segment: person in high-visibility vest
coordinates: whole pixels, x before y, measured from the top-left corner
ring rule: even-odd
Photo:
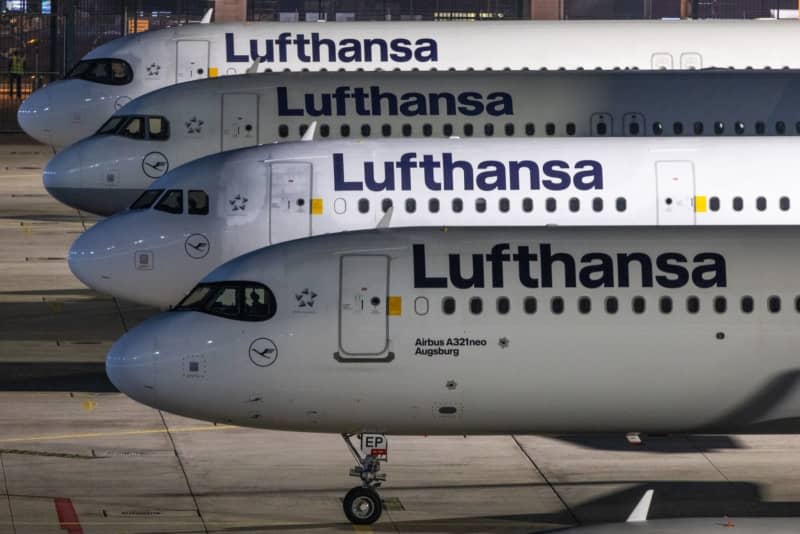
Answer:
[[[16,94],[17,98],[22,98],[21,84],[24,72],[26,59],[18,50],[14,50],[11,54],[9,60],[9,96],[13,95],[14,86],[16,85]]]

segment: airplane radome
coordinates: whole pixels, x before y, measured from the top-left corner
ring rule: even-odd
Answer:
[[[800,297],[796,277],[800,256],[800,234],[796,227],[482,228],[481,227],[370,230],[308,238],[261,249],[228,262],[207,276],[178,306],[139,325],[114,344],[106,360],[107,374],[120,391],[151,407],[194,418],[251,427],[329,433],[378,435],[365,458],[353,450],[362,484],[347,494],[343,505],[352,521],[373,522],[381,512],[375,485],[386,477],[377,470],[389,444],[383,434],[494,434],[624,432],[663,433],[800,433],[797,350]]]
[[[261,144],[298,139],[312,121],[319,122],[317,138],[460,137],[721,136],[797,135],[800,131],[800,71],[747,72],[697,71],[678,74],[665,72],[478,72],[286,73],[218,78],[177,85],[142,96],[118,111],[96,134],[63,150],[51,160],[44,171],[44,185],[52,196],[72,207],[103,216],[127,208],[153,181],[183,163],[217,152]]]
[[[800,63],[792,52],[800,42],[792,22],[722,21],[674,21],[491,22],[477,24],[466,22],[385,22],[201,24],[152,31],[111,41],[88,53],[63,79],[37,91],[24,102],[18,113],[18,122],[30,136],[53,147],[64,147],[94,133],[114,112],[132,100],[161,87],[209,77],[213,78],[252,71],[385,70],[623,69],[798,68]],[[637,42],[642,46],[630,47],[630,42]]]
[[[71,271],[89,287],[125,300],[164,307],[174,305],[204,276],[224,262],[261,247],[313,235],[388,226],[394,227],[480,224],[484,226],[799,225],[800,196],[798,138],[632,138],[530,139],[526,138],[346,140],[272,144],[214,155],[184,165],[156,181],[129,209],[95,225],[77,239],[68,254]]]

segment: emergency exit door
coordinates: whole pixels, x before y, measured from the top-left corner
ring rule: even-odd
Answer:
[[[209,59],[209,42],[196,40],[177,41],[176,83],[181,83],[208,77]]]
[[[258,94],[236,94],[223,94],[222,99],[222,117],[221,150],[224,151],[256,145],[258,141]]]
[[[312,167],[310,163],[298,162],[279,162],[270,164],[269,168],[270,174],[270,242],[274,244],[300,238],[307,237],[311,234],[311,199]]]
[[[695,225],[695,187],[692,161],[661,161],[656,163],[657,179],[658,225]]]
[[[340,261],[340,317],[339,348],[343,354],[339,359],[346,360],[350,357],[381,360],[383,353],[388,349],[388,318],[387,311],[389,268],[389,257],[379,255],[343,255]]]

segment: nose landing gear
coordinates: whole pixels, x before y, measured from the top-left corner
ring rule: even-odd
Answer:
[[[341,434],[357,463],[350,471],[350,476],[357,477],[361,479],[361,485],[353,488],[347,492],[343,501],[343,510],[350,523],[362,525],[368,525],[377,521],[381,515],[383,507],[383,503],[376,489],[386,480],[386,474],[380,473],[381,454],[374,455],[370,453],[363,456],[351,441],[353,434]]]

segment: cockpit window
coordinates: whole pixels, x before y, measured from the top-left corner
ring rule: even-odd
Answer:
[[[129,210],[141,210],[150,208],[159,196],[163,193],[164,189],[149,189],[144,191],[130,207]]]
[[[166,118],[159,116],[135,116],[115,115],[108,120],[97,132],[95,135],[118,135],[134,139],[145,139],[161,141],[168,140],[170,136],[170,127],[169,122]]]
[[[144,124],[144,119],[141,117],[130,117],[125,123],[119,132],[120,135],[135,139],[144,139],[145,135]]]
[[[152,140],[167,140],[169,137],[169,123],[162,117],[147,117],[148,133],[148,138]]]
[[[276,311],[276,299],[271,290],[263,284],[252,282],[220,282],[222,283],[198,284],[174,309],[178,311],[196,311],[231,319],[246,321],[265,321],[273,317]]]
[[[92,82],[113,85],[124,85],[130,83],[133,79],[133,71],[128,63],[119,59],[93,59],[79,61],[70,71],[65,78],[70,79],[81,79]]]
[[[124,117],[117,116],[113,116],[105,122],[97,132],[96,135],[115,134],[124,120]]]
[[[183,191],[176,189],[174,190],[169,190],[160,200],[153,209],[174,214],[181,214],[183,211]]]
[[[207,193],[201,190],[190,190],[188,193],[188,213],[191,215],[207,215],[209,212],[209,199]]]

